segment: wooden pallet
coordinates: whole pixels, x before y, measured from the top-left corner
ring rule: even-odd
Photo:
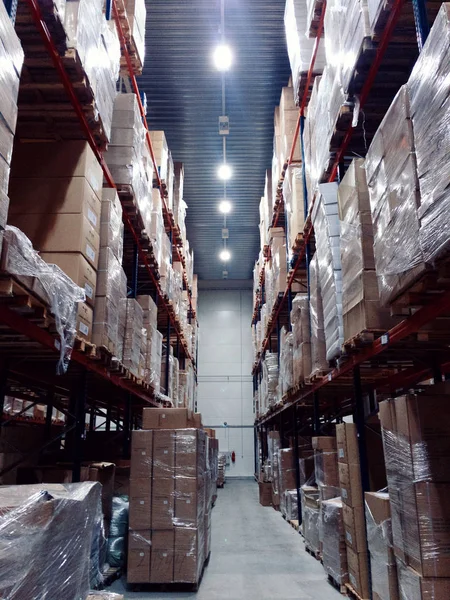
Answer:
[[[346,584],[342,584],[336,581],[332,576],[328,574],[327,579],[329,584],[331,585],[338,591],[343,595],[347,595],[347,591]]]
[[[351,585],[350,583],[345,583],[346,593],[348,596],[357,600],[368,600],[361,597]]]
[[[423,271],[418,275],[416,279],[411,281],[411,285],[391,303],[391,316],[408,316],[415,310],[422,307],[436,299],[439,295],[450,290],[450,261],[448,258],[435,268]]]
[[[291,527],[297,531],[298,533],[299,529],[299,521],[297,520],[290,520],[286,521],[291,525]]]
[[[317,36],[318,29],[322,10],[325,0],[315,0],[314,2],[312,19],[311,20],[309,29],[307,35],[310,38],[316,38]]]
[[[309,377],[305,378],[305,384],[308,385],[312,385],[317,382],[319,381],[330,373],[332,369],[330,368],[328,369],[316,370],[316,371],[309,376]]]
[[[374,340],[382,336],[386,332],[383,330],[371,329],[367,329],[360,332],[345,342],[342,347],[342,352],[348,354],[352,354],[356,352],[363,347],[372,344]]]
[[[318,561],[320,562],[321,560],[321,554],[313,549],[305,543],[305,551],[313,557]]]

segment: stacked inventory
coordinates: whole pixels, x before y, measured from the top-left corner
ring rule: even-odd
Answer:
[[[342,585],[348,581],[348,570],[343,521],[343,504],[341,498],[334,498],[321,502],[321,518],[320,522],[321,530],[320,537],[322,541],[322,559],[325,572],[338,584]]]
[[[307,295],[298,293],[292,302],[292,308],[290,316],[292,326],[293,346],[293,386],[301,385],[311,372],[311,336],[310,319],[309,300]]]
[[[143,409],[143,431],[133,431],[130,491],[130,521],[128,567],[128,582],[133,583],[198,583],[206,559],[209,552],[211,497],[211,478],[206,435],[201,429],[188,429],[187,409],[171,409],[167,411],[156,409]]]
[[[397,564],[401,600],[413,600],[425,598],[434,590],[433,598],[438,600],[448,597],[450,578],[448,551],[448,542],[450,534],[448,508],[449,478],[448,474],[450,413],[448,407],[448,390],[441,383],[420,394],[411,394],[380,403],[380,417],[382,428],[392,521],[393,546]]]
[[[223,453],[219,453],[218,458],[218,464],[217,483],[217,487],[222,488],[223,488],[224,485],[226,480],[226,455]]]
[[[143,312],[142,308],[136,299],[129,298],[122,300],[121,309],[124,313],[125,331],[123,347],[123,363],[135,377],[143,377],[141,355],[142,345],[146,342],[142,340],[146,334],[143,328]]]
[[[349,580],[352,587],[361,598],[369,598],[367,543],[366,539],[363,497],[359,451],[355,424],[350,423],[345,423],[336,425],[340,493],[343,504],[343,514],[345,533],[345,543],[347,547],[347,553]]]
[[[297,494],[296,474],[295,463],[295,454],[293,449],[289,448],[285,448],[278,451],[277,471],[274,475],[274,477],[278,477],[278,486],[280,502],[280,510],[283,516],[287,519],[292,519],[292,494]]]
[[[163,336],[157,329],[157,307],[151,296],[145,295],[137,296],[137,300],[143,310],[143,327],[146,331],[145,367],[144,368],[144,381],[152,386],[158,393],[160,389],[160,377],[162,354],[162,348]]]

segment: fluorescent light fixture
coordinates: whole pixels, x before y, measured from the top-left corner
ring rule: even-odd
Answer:
[[[219,207],[219,211],[224,214],[227,214],[231,212],[232,206],[230,202],[226,200],[224,200],[220,202]]]
[[[219,256],[222,261],[226,262],[230,260],[231,257],[231,253],[227,250],[225,249],[221,251]]]
[[[222,164],[218,169],[217,173],[219,178],[223,180],[228,180],[231,178],[232,174],[232,170],[230,166],[226,164]]]
[[[232,65],[233,59],[231,48],[225,44],[221,44],[216,47],[213,54],[213,58],[215,66],[219,71],[228,71]]]

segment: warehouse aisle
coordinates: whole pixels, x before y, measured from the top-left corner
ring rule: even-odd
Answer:
[[[283,522],[281,515],[269,507],[262,507],[258,501],[258,486],[253,480],[228,480],[223,490],[218,490],[219,494],[212,518],[212,554],[198,593],[127,593],[124,582],[117,582],[111,591],[124,593],[127,600],[170,600],[180,598],[193,598],[201,600],[336,600],[342,596],[328,584],[321,564],[305,552],[301,537],[287,524]]]

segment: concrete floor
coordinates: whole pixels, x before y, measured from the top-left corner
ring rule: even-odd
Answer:
[[[212,549],[211,558],[197,593],[132,593],[127,591],[125,580],[116,582],[109,590],[124,594],[127,600],[169,600],[181,598],[203,600],[335,600],[343,597],[328,583],[322,565],[305,552],[301,536],[282,519],[281,515],[270,507],[263,507],[259,504],[257,483],[249,480],[228,480],[223,489],[218,490],[218,499],[212,513]]]

